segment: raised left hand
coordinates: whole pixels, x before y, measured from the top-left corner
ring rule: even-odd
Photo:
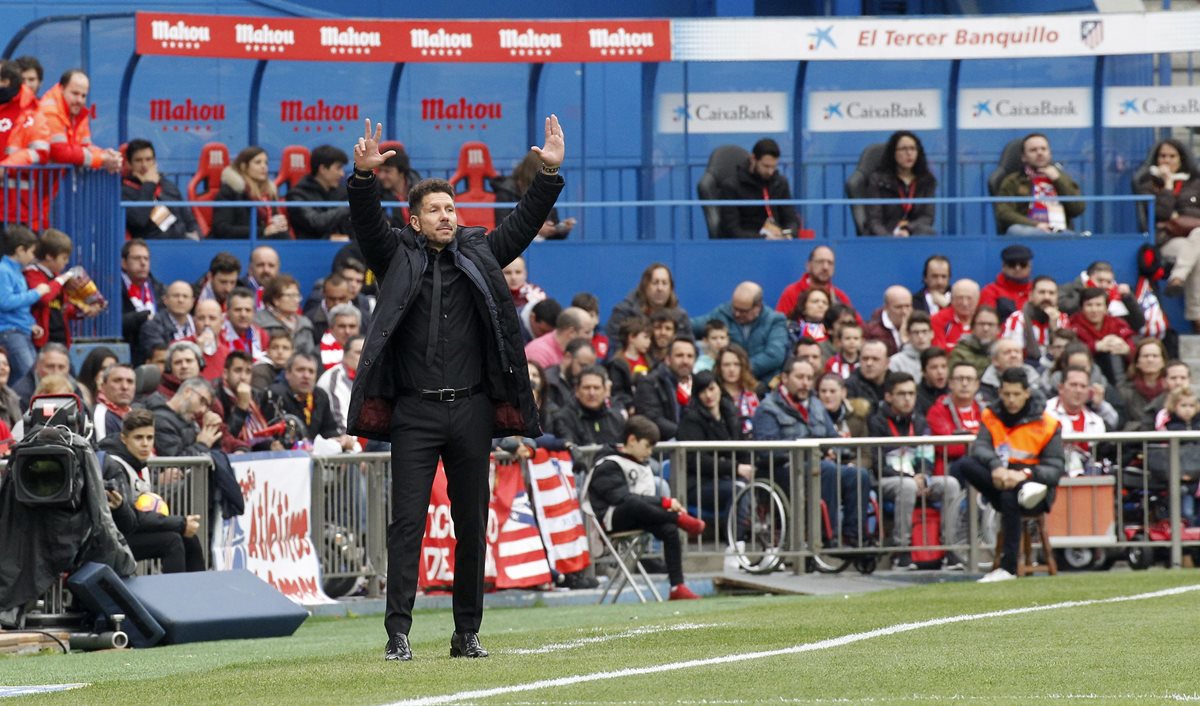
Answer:
[[[547,167],[556,168],[562,164],[565,154],[565,146],[563,132],[556,115],[552,114],[545,120],[545,141],[543,147],[532,146],[531,149],[538,154],[542,161]]]

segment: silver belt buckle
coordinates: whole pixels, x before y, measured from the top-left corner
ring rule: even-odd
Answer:
[[[451,402],[456,400],[456,390],[452,388],[443,388],[438,391],[439,397],[439,401],[444,402]]]

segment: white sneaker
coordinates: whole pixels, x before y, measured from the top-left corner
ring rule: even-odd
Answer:
[[[1020,506],[1026,509],[1031,509],[1035,507],[1044,500],[1048,492],[1048,486],[1041,483],[1029,481],[1024,483],[1018,491],[1018,502]]]
[[[978,580],[979,583],[985,583],[1005,581],[1015,579],[1015,575],[1002,568],[996,568]]]

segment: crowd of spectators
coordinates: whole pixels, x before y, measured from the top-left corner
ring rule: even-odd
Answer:
[[[1197,416],[1189,379],[1150,279],[1119,284],[1110,263],[1098,260],[1067,283],[1035,275],[1033,251],[1022,244],[1005,247],[995,281],[954,280],[949,257],[930,256],[912,290],[900,282],[884,288],[879,302],[854,302],[835,284],[836,252],[822,244],[810,250],[803,274],[770,301],[758,282],[742,281],[724,303],[702,315],[688,316],[667,265],[652,263],[602,324],[601,304],[590,292],[573,293],[567,307],[532,281],[520,257],[504,269],[527,345],[525,351],[545,434],[519,443],[562,449],[588,445],[620,446],[634,414],[654,425],[660,439],[720,441],[976,433],[985,407],[1000,405],[1004,385],[1019,378],[1032,401],[1073,431],[1191,429]],[[71,238],[55,229],[6,228],[0,283],[0,438],[11,438],[30,397],[51,390],[75,391],[88,404],[98,440],[111,446],[128,494],[142,488],[146,447],[163,456],[278,448],[279,441],[263,431],[284,414],[303,421],[305,441],[311,448],[350,452],[366,445],[346,434],[349,393],[374,303],[361,255],[350,241],[307,295],[270,245],[257,247],[246,264],[227,252],[216,255],[198,281],[159,282],[152,273],[150,239],[200,237],[192,212],[155,203],[181,199],[178,189],[158,171],[153,143],[135,138],[122,153],[91,144],[86,105],[90,82],[82,71],[69,71],[37,101],[41,72],[36,62],[0,61],[0,114],[17,127],[3,134],[5,167],[52,162],[123,173],[123,198],[148,204],[127,210],[128,239],[121,250],[123,334],[132,352],[129,366],[100,348],[73,374],[69,360],[70,322],[99,310],[69,295]],[[217,200],[259,201],[260,207],[215,209],[208,238],[246,238],[253,227],[261,239],[353,239],[348,207],[304,206],[306,202],[345,201],[346,153],[326,144],[311,151],[310,170],[280,200],[265,149],[244,148],[223,172]],[[919,496],[955,503],[966,483],[942,463],[885,447],[873,463],[830,458],[821,465],[821,487],[841,538],[856,541],[865,507],[860,488],[873,486],[897,508],[891,541],[908,547],[911,511]],[[1167,290],[1185,292],[1189,320],[1200,321],[1200,230],[1195,167],[1183,144],[1167,139],[1155,147],[1155,164],[1136,188],[1155,197],[1153,221],[1159,250],[1173,259]],[[1021,166],[1001,180],[997,194],[1030,198],[1029,203],[996,203],[996,223],[1007,234],[1069,233],[1084,204],[1054,198],[1080,194],[1079,185],[1052,158],[1049,139],[1035,132],[1021,141]],[[868,184],[871,196],[902,201],[866,209],[866,235],[903,237],[936,234],[933,207],[903,201],[936,195],[937,184],[917,134],[893,133]],[[765,205],[721,208],[721,228],[735,237],[791,238],[801,226],[794,208],[770,203],[791,198],[776,142],[764,138],[721,188],[724,199],[765,199]],[[735,481],[764,473],[762,460],[747,455],[688,469],[687,500],[706,514],[725,512]],[[419,178],[402,150],[380,169],[384,199],[399,200]],[[172,556],[163,566],[192,568],[192,542],[146,541],[145,555]],[[125,526],[190,538],[191,520],[159,522],[122,512]],[[515,201],[527,186],[522,166],[494,186]],[[1098,462],[1084,448],[1072,447],[1065,472],[1086,473]],[[564,237],[575,223],[552,216],[541,237]],[[38,223],[37,213],[5,213],[5,221]],[[956,541],[961,526],[952,520],[943,524],[946,542]],[[786,459],[768,466],[786,488]],[[967,454],[951,446],[948,461]]]

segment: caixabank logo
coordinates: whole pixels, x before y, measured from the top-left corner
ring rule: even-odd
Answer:
[[[1106,89],[1104,97],[1104,125],[1114,127],[1170,127],[1200,123],[1200,86],[1113,86]]]
[[[937,129],[941,127],[942,119],[941,92],[935,89],[920,90],[879,91],[840,91],[814,92],[808,95],[807,129],[820,132],[842,132],[888,130],[901,123],[910,129]]]
[[[959,98],[959,127],[965,129],[1005,129],[1067,127],[1088,127],[1091,123],[1091,90],[1083,87],[1048,87],[1042,88],[1008,89],[962,89]]]

